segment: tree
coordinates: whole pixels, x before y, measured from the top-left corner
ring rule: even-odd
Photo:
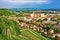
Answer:
[[[40,19],[38,20],[36,21],[38,22],[42,22],[42,20]]]

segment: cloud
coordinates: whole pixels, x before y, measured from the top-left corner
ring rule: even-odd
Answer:
[[[14,3],[19,4],[24,4],[29,3],[27,4],[34,3],[40,4],[47,3],[48,3],[48,0],[2,0],[2,2]]]
[[[30,7],[30,8],[34,7],[33,8],[36,6],[41,6],[41,5],[50,3],[51,0],[0,0],[0,8],[15,8],[13,7],[17,8],[15,7],[19,8],[23,7],[26,8]]]

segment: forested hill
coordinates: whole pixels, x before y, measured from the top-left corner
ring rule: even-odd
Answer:
[[[23,13],[33,13],[33,11],[41,11],[42,13],[46,13],[53,14],[54,12],[51,11],[54,11],[58,13],[59,11],[60,13],[60,9],[43,9],[31,8],[12,8],[9,10],[12,10],[14,12],[18,12],[22,14]],[[49,12],[50,10],[51,12]],[[56,14],[57,13],[55,13],[55,14]]]
[[[0,16],[4,15],[7,16],[12,15],[14,13],[10,10],[5,8],[1,9],[0,10]]]
[[[15,11],[24,11],[28,10],[29,11],[35,11],[40,10],[45,11],[43,10],[48,11],[60,11],[60,9],[43,9],[31,8],[10,8],[10,10]]]

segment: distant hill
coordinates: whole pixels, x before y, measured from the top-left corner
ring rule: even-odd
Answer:
[[[9,10],[16,11],[20,11],[27,10],[31,11],[40,10],[45,11],[43,10],[48,11],[60,11],[60,9],[43,9],[31,8],[12,8]]]

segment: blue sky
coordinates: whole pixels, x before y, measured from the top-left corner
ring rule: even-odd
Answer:
[[[0,8],[33,8],[46,9],[60,9],[60,0],[0,0]]]

